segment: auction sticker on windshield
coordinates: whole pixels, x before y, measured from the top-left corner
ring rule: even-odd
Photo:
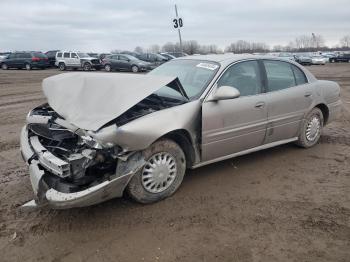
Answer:
[[[196,65],[196,67],[205,68],[205,69],[214,70],[218,68],[218,65],[207,63],[200,63]]]

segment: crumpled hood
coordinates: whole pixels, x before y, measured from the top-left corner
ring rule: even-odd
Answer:
[[[104,125],[122,114],[130,108],[154,92],[170,83],[176,79],[176,77],[161,76],[133,74],[95,73],[82,73],[65,73],[50,77],[43,80],[43,91],[51,107],[68,122],[82,129],[96,131]]]

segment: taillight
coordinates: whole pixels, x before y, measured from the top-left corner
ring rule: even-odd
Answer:
[[[37,62],[40,61],[40,58],[36,57],[33,57],[32,60],[33,62]]]

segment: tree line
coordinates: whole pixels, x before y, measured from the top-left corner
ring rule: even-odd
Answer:
[[[338,45],[334,47],[329,47],[325,45],[324,37],[321,35],[311,34],[313,35],[302,35],[297,37],[286,45],[276,45],[271,47],[267,44],[262,42],[251,42],[243,40],[239,40],[230,44],[230,45],[223,49],[219,48],[217,45],[213,44],[206,45],[200,44],[195,40],[183,41],[182,46],[182,51],[190,55],[197,54],[207,54],[211,53],[218,54],[226,52],[241,53],[255,53],[278,52],[303,52],[326,51],[339,50],[337,51],[350,50],[350,35],[347,35],[341,38]],[[179,43],[168,42],[161,46],[157,44],[152,45],[146,48],[138,46],[133,50],[139,53],[150,52],[154,53],[165,52],[180,52],[181,50]]]

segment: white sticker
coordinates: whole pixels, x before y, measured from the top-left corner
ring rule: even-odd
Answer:
[[[218,68],[218,65],[207,63],[200,63],[196,65],[196,67],[205,68],[205,69],[214,70]]]

